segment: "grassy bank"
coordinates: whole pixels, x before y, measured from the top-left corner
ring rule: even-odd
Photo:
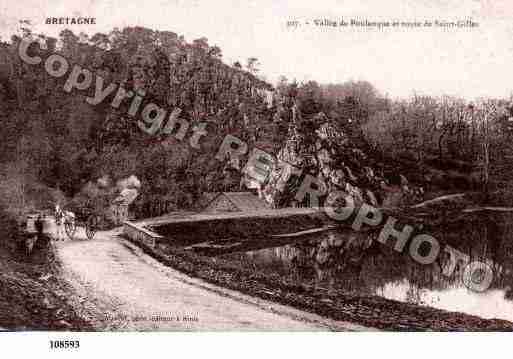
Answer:
[[[0,225],[4,230],[0,245],[0,327],[4,330],[90,330],[91,326],[76,314],[68,302],[71,289],[61,280],[59,272],[59,264],[56,260],[53,247],[49,241],[37,241],[31,256],[27,256],[22,245],[23,233],[18,230],[16,221],[4,212],[0,212]]]

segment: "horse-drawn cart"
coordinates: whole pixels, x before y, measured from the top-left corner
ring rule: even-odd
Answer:
[[[105,226],[106,220],[99,210],[98,210],[90,203],[88,203],[83,206],[76,208],[72,211],[70,210],[63,210],[63,220],[66,233],[70,239],[73,239],[76,233],[77,227],[83,226],[85,230],[86,236],[89,240],[93,239],[97,231]]]

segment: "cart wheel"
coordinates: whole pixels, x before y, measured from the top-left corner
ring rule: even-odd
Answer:
[[[90,216],[87,221],[85,225],[86,234],[87,238],[91,240],[94,236],[97,230],[98,220],[97,216]]]
[[[72,240],[76,231],[76,223],[73,221],[66,220],[64,224],[66,233],[71,240]]]

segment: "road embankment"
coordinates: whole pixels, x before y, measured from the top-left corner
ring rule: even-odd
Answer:
[[[399,331],[513,331],[513,323],[503,320],[482,318],[462,313],[445,311],[429,307],[405,303],[376,296],[367,296],[349,295],[340,291],[317,288],[274,275],[244,268],[236,263],[219,258],[211,257],[185,250],[179,246],[150,246],[134,241],[138,245],[147,253],[162,263],[192,277],[199,278],[213,284],[243,293],[250,296],[267,300],[289,306],[337,321],[343,321],[384,330]]]

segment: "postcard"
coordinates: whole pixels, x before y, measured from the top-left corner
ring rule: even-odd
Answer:
[[[382,332],[510,332],[513,328],[513,84],[511,61],[513,53],[513,5],[506,1],[280,1],[137,1],[131,0],[45,1],[20,0],[0,6],[0,221],[3,232],[0,249],[0,328],[8,338],[19,333],[42,332],[49,352],[81,351],[86,333],[124,333],[139,340],[143,333],[169,335],[178,332],[289,332],[332,332],[362,332],[355,337]]]

